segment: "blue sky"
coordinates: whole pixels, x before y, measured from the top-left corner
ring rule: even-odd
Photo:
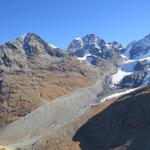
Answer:
[[[67,47],[73,38],[84,35],[89,33],[93,33],[99,36],[107,41],[107,42],[116,40],[121,42],[125,45],[130,42],[134,40],[139,39],[143,37],[150,32],[150,0],[1,0],[0,7],[0,43],[3,43],[7,41],[15,38],[19,36],[25,32],[33,32],[38,34],[44,39],[49,42],[59,47],[63,48]]]

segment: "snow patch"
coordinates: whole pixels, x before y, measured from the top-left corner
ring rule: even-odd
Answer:
[[[150,57],[148,55],[148,57],[140,59],[139,61],[146,61],[144,60],[149,61],[150,61]]]
[[[128,57],[122,54],[121,53],[121,57],[125,59],[128,59]]]
[[[53,48],[58,48],[52,44],[49,44],[49,46],[51,46]]]
[[[124,92],[116,93],[112,95],[106,97],[100,100],[101,103],[105,102],[110,99],[114,98],[119,97],[132,92],[140,88],[139,86],[138,88],[134,88],[134,89],[127,90]]]
[[[150,57],[147,57],[142,59],[136,60],[131,60],[131,59],[127,61],[120,65],[120,66],[117,73],[112,76],[112,83],[113,85],[117,84],[126,76],[133,74],[135,71],[134,69],[136,64],[138,64],[136,63],[142,61],[146,61],[150,62]]]
[[[85,61],[86,60],[88,56],[92,56],[92,54],[88,54],[90,53],[87,54],[82,57],[78,57],[77,59],[83,61]]]
[[[24,40],[27,35],[27,33],[23,33],[25,34],[21,35],[21,38]]]
[[[82,40],[82,38],[80,37],[76,37],[75,40],[83,41]]]
[[[126,72],[121,70],[121,68],[119,68],[117,73],[112,76],[112,84],[114,85],[119,83],[125,76],[130,75],[133,73],[131,72]]]
[[[111,45],[107,43],[106,46],[106,48],[110,49],[111,47]]]

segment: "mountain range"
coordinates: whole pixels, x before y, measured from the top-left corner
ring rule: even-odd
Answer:
[[[87,61],[93,65],[98,65],[99,60],[107,60],[112,62],[117,66],[118,70],[118,72],[112,76],[112,84],[121,88],[135,88],[142,85],[149,84],[150,82],[149,68],[150,60],[150,35],[145,36],[143,39],[129,43],[125,48],[118,42],[112,42],[106,43],[104,40],[93,34],[88,34],[88,35],[74,39],[70,44],[68,48],[68,51],[79,60],[83,61]]]
[[[92,73],[95,73],[94,68],[91,68],[84,64],[79,62],[75,59],[68,56],[59,48],[55,48],[43,40],[37,35],[32,33],[28,33],[14,40],[7,42],[0,46],[0,100],[1,104],[0,115],[0,126],[2,126],[17,119],[22,116],[24,116],[35,109],[40,105],[46,102],[46,101],[50,101],[60,96],[67,94],[91,84],[92,80]]]

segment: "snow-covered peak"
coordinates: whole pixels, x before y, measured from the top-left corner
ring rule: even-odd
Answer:
[[[80,41],[82,41],[82,38],[80,37],[76,37],[75,40]]]
[[[136,60],[148,57],[150,56],[150,34],[146,36],[142,39],[137,41],[135,41],[131,42],[126,48],[126,49],[123,54],[124,55],[128,57],[130,59],[136,59]]]
[[[101,45],[101,44],[105,44],[105,42],[97,36],[93,34],[87,34],[87,35],[82,38],[82,39],[85,44],[90,46],[93,45],[97,47],[100,47]],[[102,43],[102,42],[103,42],[104,43]]]
[[[84,51],[90,52],[88,51],[92,48],[91,47],[99,49],[101,49],[101,47],[105,45],[105,42],[97,36],[93,34],[87,34],[86,36],[80,37],[75,38],[70,44],[68,48],[68,51],[73,52],[74,52],[80,49],[84,48],[86,50]]]
[[[86,45],[90,46],[94,46],[95,48],[99,48],[99,49],[104,46],[105,46],[105,41],[97,36],[93,34],[90,34],[86,35],[84,38],[83,36],[83,41]]]
[[[86,60],[91,63],[94,64],[100,59],[105,59],[110,60],[114,58],[115,58],[120,55],[122,49],[123,49],[122,45],[118,42],[114,41],[116,42],[108,43],[106,44],[104,40],[98,37],[97,35],[93,34],[88,34],[82,37],[78,37],[73,40],[69,45],[68,50],[68,52],[75,56],[80,60]],[[121,56],[120,57],[121,59]],[[119,60],[119,57],[118,58]]]
[[[76,55],[77,59],[82,60],[86,60],[91,63],[93,64],[100,56],[102,59],[103,52],[106,51],[106,46],[105,41],[101,39],[97,36],[94,34],[88,34],[82,37],[78,37],[73,40],[70,44],[68,48],[69,53],[72,53],[75,57]]]
[[[38,35],[34,33],[28,32],[29,33],[25,33],[20,36],[20,38],[24,39],[23,40],[27,37],[32,37],[30,36],[38,37]]]
[[[27,35],[27,33],[25,33],[21,35],[22,40],[24,40]]]

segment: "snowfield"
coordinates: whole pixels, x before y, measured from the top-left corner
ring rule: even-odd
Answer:
[[[112,83],[113,85],[117,84],[126,76],[132,74],[132,71],[131,73],[129,72],[122,71],[122,70],[123,69],[119,68],[117,73],[112,76]]]

